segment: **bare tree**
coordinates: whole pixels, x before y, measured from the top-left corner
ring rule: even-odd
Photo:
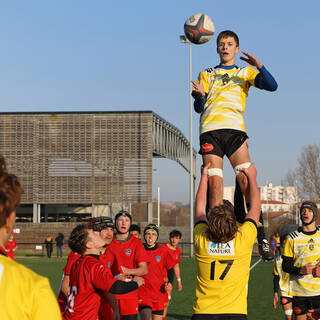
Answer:
[[[291,185],[295,185],[297,181],[299,192],[299,194],[305,198],[313,199],[320,198],[320,146],[314,144],[312,145],[308,145],[303,148],[300,157],[296,160],[298,160],[298,167],[294,170],[290,170],[288,171],[284,180],[287,183]]]

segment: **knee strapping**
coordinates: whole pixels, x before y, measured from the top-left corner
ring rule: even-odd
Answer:
[[[222,178],[223,178],[223,173],[222,169],[218,168],[209,168],[207,171],[207,175],[210,176],[218,176]]]
[[[290,316],[294,315],[293,314],[293,310],[291,309],[287,309],[289,310],[284,310],[285,315]]]
[[[235,173],[236,175],[244,169],[248,169],[250,167],[251,163],[252,162],[246,162],[241,164],[240,164],[235,167],[234,168]]]

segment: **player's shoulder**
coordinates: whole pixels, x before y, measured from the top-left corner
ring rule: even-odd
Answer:
[[[208,230],[208,226],[207,222],[203,220],[200,220],[196,222],[194,226],[194,233],[200,232],[201,233],[206,232]]]
[[[300,226],[299,228],[291,232],[287,235],[287,239],[292,240],[298,239],[299,237],[303,236],[302,228]]]
[[[10,270],[11,277],[13,277],[17,279],[21,278],[21,281],[27,284],[28,282],[33,284],[35,286],[39,283],[44,283],[49,284],[48,279],[36,273],[32,270],[25,266],[13,260],[3,256],[0,256],[0,262],[3,266],[5,271],[6,270]]]

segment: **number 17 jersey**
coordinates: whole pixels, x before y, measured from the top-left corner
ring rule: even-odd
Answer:
[[[256,239],[257,233],[256,226],[253,221],[249,220],[243,223],[239,228],[234,239],[226,243],[213,243],[208,238],[208,227],[206,222],[200,222],[194,226],[194,244],[197,267],[197,281],[195,297],[193,306],[194,314],[247,314],[247,288],[252,251]]]

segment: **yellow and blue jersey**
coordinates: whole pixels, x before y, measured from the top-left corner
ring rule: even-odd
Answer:
[[[219,67],[206,69],[199,74],[198,81],[199,84],[200,75],[202,75],[203,79],[204,90],[207,96],[206,102],[200,118],[200,134],[213,130],[224,129],[233,129],[246,132],[244,122],[243,115],[245,111],[246,103],[246,99],[248,95],[249,88],[255,85],[255,78],[259,72],[250,66],[239,68],[235,66],[231,69],[227,69]]]

